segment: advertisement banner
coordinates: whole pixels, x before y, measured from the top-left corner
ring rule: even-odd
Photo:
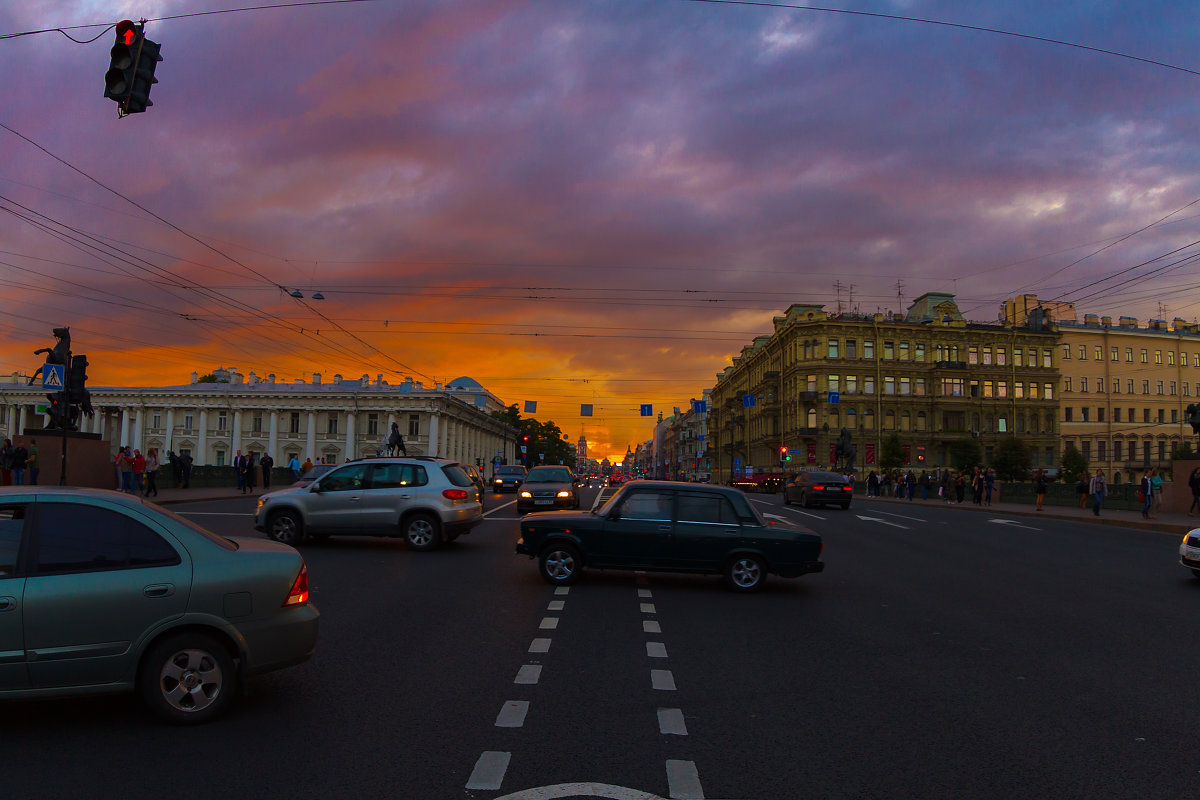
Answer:
[[[904,454],[904,458],[903,463],[908,466],[911,462],[911,445],[903,445]]]
[[[829,460],[828,462],[831,466],[836,463],[837,459],[836,450],[836,443],[831,443],[829,446]]]
[[[864,463],[868,465],[875,465],[875,444],[865,444],[865,456]]]
[[[807,446],[807,456],[806,461],[810,464],[816,464],[816,445],[813,443],[808,443]]]

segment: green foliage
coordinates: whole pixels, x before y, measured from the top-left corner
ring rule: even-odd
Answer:
[[[1063,453],[1062,458],[1061,476],[1064,481],[1070,483],[1076,482],[1088,472],[1089,462],[1073,444],[1069,444]]]
[[[977,440],[967,435],[949,444],[949,456],[952,468],[961,472],[967,472],[982,463],[982,450]]]
[[[892,470],[902,465],[904,458],[904,448],[898,433],[892,433],[882,441],[880,454],[878,460],[878,466],[883,470]]]
[[[1191,441],[1184,441],[1173,445],[1170,457],[1172,461],[1176,460],[1193,459],[1196,457]]]
[[[1027,479],[1032,464],[1030,450],[1023,440],[1014,435],[1007,435],[1002,437],[996,446],[991,466],[995,469],[998,479],[1006,481],[1023,480]]]
[[[508,424],[517,429],[516,452],[516,460],[530,467],[543,462],[538,457],[544,454],[544,464],[557,464],[561,463],[574,468],[574,463],[569,442],[563,438],[563,431],[552,421],[543,423],[534,418],[522,418],[516,404],[511,404],[503,411],[492,411],[491,416]],[[523,443],[527,446],[527,452],[523,457],[519,448]],[[527,443],[522,440],[524,436],[530,437]]]
[[[224,379],[218,379],[214,372],[198,377],[197,382],[200,383],[227,383],[230,381],[226,378]]]

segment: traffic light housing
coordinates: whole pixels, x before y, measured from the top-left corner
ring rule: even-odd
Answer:
[[[65,390],[46,394],[48,402],[47,411],[50,421],[47,427],[51,429],[68,430],[70,423],[70,413]]]
[[[157,82],[154,73],[158,62],[163,60],[160,54],[160,45],[144,37],[143,26],[127,19],[117,24],[115,42],[110,52],[110,64],[105,76],[105,87],[104,96],[117,102],[119,116],[144,112],[152,103],[149,98],[151,86]]]
[[[163,60],[160,54],[161,45],[142,36],[141,49],[135,65],[132,88],[127,105],[126,113],[130,114],[143,112],[154,103],[149,98],[152,85],[158,82],[154,74],[158,62]]]
[[[780,463],[790,462],[791,458],[787,446],[781,445],[779,449],[779,457]]]
[[[86,371],[89,364],[86,354],[72,355],[67,377],[67,390],[74,400],[79,401],[87,392],[86,386],[87,376]]]

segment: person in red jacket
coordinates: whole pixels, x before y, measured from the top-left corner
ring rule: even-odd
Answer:
[[[146,470],[146,463],[144,455],[135,447],[133,461],[133,476],[134,488],[139,495],[144,493],[143,477]]]

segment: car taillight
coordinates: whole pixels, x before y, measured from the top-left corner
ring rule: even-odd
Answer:
[[[823,490],[826,488],[824,485],[816,485],[812,486],[813,491],[818,491]]]
[[[309,596],[309,591],[307,569],[306,565],[302,564],[301,568],[293,583],[288,595],[283,605],[285,607],[295,605],[299,605],[307,603]]]
[[[852,491],[852,487],[848,485],[844,485],[842,488],[843,491]]]
[[[442,491],[442,495],[447,498],[453,500],[464,500],[468,498],[468,494],[465,490],[459,489],[446,489]]]

